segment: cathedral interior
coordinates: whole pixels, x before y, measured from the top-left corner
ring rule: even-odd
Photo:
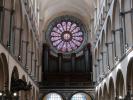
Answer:
[[[133,100],[133,45],[133,0],[0,0],[0,100]]]

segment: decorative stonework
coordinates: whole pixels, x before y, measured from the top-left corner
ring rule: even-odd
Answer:
[[[66,16],[61,16],[56,18],[52,21],[50,23],[46,32],[47,37],[46,39],[50,45],[50,46],[54,52],[59,53],[68,54],[78,52],[82,49],[85,44],[87,40],[87,31],[84,24],[81,21],[81,20],[72,16],[64,15]]]

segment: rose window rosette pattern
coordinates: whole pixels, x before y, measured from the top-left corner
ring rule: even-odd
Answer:
[[[68,22],[66,21],[61,22],[59,23],[55,25],[57,26],[54,26],[50,34],[50,38],[53,46],[56,47],[57,50],[63,52],[70,52],[75,50],[79,48],[81,45],[83,41],[83,31],[82,33],[81,29],[76,23],[68,21]]]

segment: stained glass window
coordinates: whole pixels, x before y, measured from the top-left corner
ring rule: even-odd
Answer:
[[[88,36],[86,27],[85,25],[80,19],[70,15],[65,15],[57,17],[50,21],[46,30],[46,42],[49,43],[50,49],[52,52],[57,53],[62,53],[67,56],[67,54],[69,55],[71,53],[77,53],[81,51],[86,44],[88,40]]]
[[[68,21],[63,21],[61,22],[56,24],[53,28],[51,34],[50,32],[51,41],[53,46],[56,47],[57,50],[63,52],[69,52],[74,50],[81,46],[81,45],[83,41],[83,31],[82,33],[81,29],[76,23]]]
[[[47,95],[46,100],[62,100],[61,97],[61,96],[56,93],[51,93]]]
[[[87,100],[86,95],[82,93],[78,93],[74,95],[73,95],[71,99],[72,100]]]

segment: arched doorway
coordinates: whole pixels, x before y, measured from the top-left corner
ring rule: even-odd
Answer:
[[[124,99],[125,94],[125,90],[124,81],[123,75],[121,71],[122,70],[118,70],[117,74],[116,83],[116,98],[119,99]]]

